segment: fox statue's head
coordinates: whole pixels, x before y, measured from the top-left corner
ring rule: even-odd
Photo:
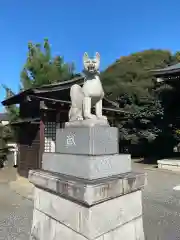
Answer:
[[[83,61],[84,67],[85,72],[87,72],[91,74],[94,74],[98,72],[99,71],[100,59],[100,55],[97,51],[94,58],[92,59],[91,60],[86,52],[85,52],[83,57]]]

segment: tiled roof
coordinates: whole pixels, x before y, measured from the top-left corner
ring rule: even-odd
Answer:
[[[166,71],[172,70],[179,69],[180,69],[180,63],[177,63],[177,64],[166,67],[166,68],[154,70],[157,71],[163,71],[161,70]]]
[[[180,63],[179,63],[172,65],[165,68],[152,70],[152,71],[154,74],[155,75],[166,75],[170,74],[179,73],[180,75]]]

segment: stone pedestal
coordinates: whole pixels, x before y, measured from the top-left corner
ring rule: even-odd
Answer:
[[[107,141],[111,141],[111,147],[107,146],[107,152],[101,145],[99,149],[96,147],[92,149],[88,146],[96,141],[96,133],[95,129],[74,130],[70,128],[66,129],[57,131],[59,135],[61,131],[62,136],[57,136],[61,145],[66,141],[66,136],[69,137],[69,132],[74,133],[74,138],[72,142],[76,144],[77,148],[70,148],[70,144],[67,148],[60,146],[55,147],[60,150],[54,154],[44,154],[42,166],[43,170],[30,171],[29,176],[29,181],[35,185],[34,200],[34,211],[31,236],[31,239],[42,240],[57,240],[61,239],[66,240],[118,240],[122,239],[135,240],[144,240],[142,213],[142,200],[141,191],[144,186],[146,177],[145,174],[131,172],[131,160],[129,155],[123,154],[117,155],[116,144],[111,136]],[[80,143],[75,140],[77,136],[83,135],[81,131],[86,132],[86,145],[84,149],[80,148]],[[116,130],[109,127],[108,131],[116,135]],[[104,130],[100,129],[102,135],[104,136],[108,133]],[[106,141],[105,137],[102,141]]]
[[[56,136],[56,152],[59,153],[66,154],[89,155],[91,156],[102,155],[119,154],[118,133],[118,129],[114,127],[105,127],[101,126],[97,127],[98,126],[95,127],[88,127],[90,128],[84,127],[79,128],[77,127],[70,127],[62,129],[57,129]]]

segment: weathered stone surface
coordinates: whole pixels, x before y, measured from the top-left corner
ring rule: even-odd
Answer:
[[[93,239],[97,238],[106,233],[131,221],[132,220],[142,216],[142,212],[141,191],[138,191],[128,194],[116,198],[93,206],[89,208],[70,201],[48,192],[37,188],[35,188],[34,208],[42,212],[71,229],[79,233],[89,239]],[[49,222],[43,224],[47,230]],[[61,236],[62,240],[67,238],[64,238]]]
[[[123,185],[124,193],[127,193],[137,190],[137,188],[140,189],[147,184],[147,174],[145,173],[133,173],[133,172],[129,174],[125,174],[123,180]]]
[[[144,236],[142,221],[142,217],[140,217],[127,223],[122,226],[119,227],[103,235],[103,240],[127,240],[143,240],[145,239]],[[138,228],[136,227],[138,224]]]
[[[43,213],[35,209],[34,210],[33,217],[33,221],[31,235],[30,240],[62,240],[88,240],[85,237],[62,224]],[[100,238],[96,240],[104,240]]]
[[[124,173],[131,172],[131,159],[130,155],[126,154],[121,154],[98,156],[76,155],[68,154],[48,153],[44,153],[43,156],[42,165],[42,169],[48,171],[64,174],[73,176],[86,179],[94,179],[107,177],[115,175]]]
[[[56,136],[56,152],[66,154],[99,155],[113,154],[117,154],[119,152],[118,137],[118,129],[114,127],[110,127],[108,126],[106,127],[102,126],[100,127],[70,127],[62,129],[57,129]]]
[[[168,170],[174,171],[178,171],[179,173],[180,169],[180,160],[162,159],[164,160],[159,160],[157,161],[158,165],[158,168]]]
[[[180,160],[176,159],[178,160],[172,159],[161,159],[163,160],[158,160],[157,163],[159,164],[168,165],[175,166],[179,166],[180,168]]]
[[[66,198],[74,200],[82,203],[89,206],[102,202],[108,199],[114,198],[128,193],[134,191],[141,189],[145,186],[146,176],[144,173],[134,173],[134,172],[126,174],[122,174],[114,177],[110,177],[105,179],[89,180],[84,180],[73,177],[60,174],[56,174],[49,172],[42,171],[36,170],[31,170],[29,173],[29,181],[35,185],[39,187],[55,193],[55,194],[64,196]]]
[[[134,223],[135,225],[134,221],[131,221],[127,223],[122,226],[112,230],[112,231],[109,232],[105,234],[104,233],[103,240],[122,240],[120,239],[125,240],[135,240],[137,239],[136,236],[135,228]]]
[[[143,227],[143,220],[141,216],[139,219],[138,217],[135,221],[135,227],[136,239],[140,240],[144,240],[145,238]]]
[[[34,212],[32,229],[31,236],[30,240],[57,240],[61,239],[68,240],[86,240],[90,239],[76,232],[70,228],[53,219],[45,214],[35,209]],[[99,237],[94,239],[95,240],[122,240],[126,239],[131,240],[144,240],[144,234],[143,230],[142,217],[133,220],[123,225],[104,234]],[[138,229],[137,227],[138,224]]]

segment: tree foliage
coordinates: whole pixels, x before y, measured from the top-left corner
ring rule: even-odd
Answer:
[[[155,79],[151,73],[151,69],[162,68],[174,64],[180,61],[180,51],[173,54],[169,51],[163,50],[147,50],[135,53],[128,56],[122,57],[100,74],[106,93],[110,99],[116,101],[120,107],[129,112],[125,117],[117,121],[120,133],[120,144],[127,146],[130,151],[135,148],[139,148],[142,154],[152,153],[152,149],[154,149],[166,151],[168,147],[165,150],[163,143],[167,142],[171,149],[174,143],[180,140],[180,125],[179,121],[180,117],[180,111],[176,105],[180,98],[179,90],[180,86],[162,85],[157,85]],[[27,58],[20,75],[20,80],[21,90],[25,90],[32,87],[37,87],[46,84],[56,83],[60,81],[64,81],[74,76],[74,65],[65,63],[62,56],[52,56],[50,44],[46,38],[42,45],[30,43],[28,45],[28,53]],[[18,108],[15,106],[11,106],[6,110],[9,112],[11,120],[18,118]],[[8,97],[14,94],[8,86],[4,86]],[[170,138],[172,141],[170,145]]]
[[[69,79],[73,77],[74,71],[74,65],[73,63],[69,64],[65,63],[62,56],[57,55],[59,56],[52,57],[50,44],[49,43],[48,39],[45,39],[43,45],[39,44],[34,44],[30,42],[28,45],[28,54],[26,62],[21,73],[21,86],[22,90],[25,90],[29,88],[41,86],[47,84],[55,83]]]
[[[121,143],[125,142],[130,149],[134,145],[141,146],[141,150],[145,149],[145,145],[150,145],[166,132],[166,136],[168,131],[172,137],[172,133],[171,128],[168,128],[169,122],[164,120],[165,109],[170,100],[167,96],[162,99],[162,92],[165,93],[160,87],[156,86],[154,77],[152,75],[150,70],[159,68],[163,68],[169,65],[176,64],[179,60],[179,55],[178,51],[174,56],[171,52],[162,50],[148,50],[136,53],[135,53],[125,57],[122,57],[104,71],[101,75],[105,90],[111,99],[117,101],[120,107],[131,113],[123,119],[120,119],[118,125],[119,126]],[[172,97],[171,90],[166,88],[166,92]],[[165,103],[166,98],[166,105]]]
[[[4,166],[3,165],[4,162],[7,158],[7,154],[8,154],[10,149],[9,148],[7,144],[10,142],[14,142],[15,138],[15,128],[8,124],[9,125],[6,125],[0,124],[0,168]],[[11,122],[16,121],[19,117],[19,108],[15,105],[11,105],[5,108],[8,120]],[[9,88],[5,85],[3,85],[4,88],[6,92],[6,98],[8,98],[14,95],[10,88]]]
[[[30,88],[37,87],[47,84],[58,83],[56,82],[64,81],[73,77],[75,68],[73,63],[65,63],[62,56],[56,55],[58,56],[52,56],[51,49],[48,39],[45,39],[43,44],[33,44],[32,42],[28,43],[28,49],[27,58],[25,63],[20,74],[20,91],[26,90]],[[16,105],[12,105],[5,108],[9,116],[10,121],[16,121],[19,115],[19,110]],[[11,90],[9,86],[3,85],[6,93],[6,99],[16,94]]]
[[[12,131],[9,125],[5,125],[5,126],[1,124],[0,125],[0,168],[3,167],[4,164],[3,164],[6,159],[7,161],[7,154],[8,154],[10,149],[7,144],[8,142],[12,140],[13,134],[12,136]]]
[[[118,97],[124,94],[128,96],[129,100],[135,103],[138,102],[145,101],[143,100],[151,98],[151,90],[154,86],[153,79],[151,75],[150,70],[158,68],[162,68],[175,63],[176,61],[175,56],[168,51],[158,50],[146,50],[146,51],[135,53],[125,57],[122,57],[113,64],[106,69],[102,74],[103,83],[105,87],[106,92],[110,93],[113,92],[112,97],[114,100]]]
[[[63,57],[59,55],[53,56],[51,52],[51,47],[49,43],[48,39],[45,39],[43,44],[33,44],[32,42],[28,43],[28,49],[27,58],[25,63],[20,74],[20,92],[34,87],[39,87],[46,84],[51,84],[55,83],[69,79],[73,77],[75,68],[73,63],[65,63]],[[14,138],[15,133],[15,129],[9,126],[5,127],[1,126],[0,140],[3,149],[6,149],[6,139],[11,140],[10,139]],[[6,108],[6,112],[9,117],[9,121],[12,122],[16,121],[19,117],[19,107],[16,105],[11,105]],[[6,99],[16,94],[7,85],[2,85],[6,93]],[[2,149],[2,151],[2,156],[4,153]],[[1,151],[0,154],[1,156]]]
[[[12,122],[17,120],[19,116],[19,110],[18,106],[14,105],[9,105],[11,106],[6,106],[5,109],[8,116],[9,121]],[[9,87],[4,84],[2,85],[5,91],[6,95],[5,99],[7,99],[15,95],[15,94]]]

